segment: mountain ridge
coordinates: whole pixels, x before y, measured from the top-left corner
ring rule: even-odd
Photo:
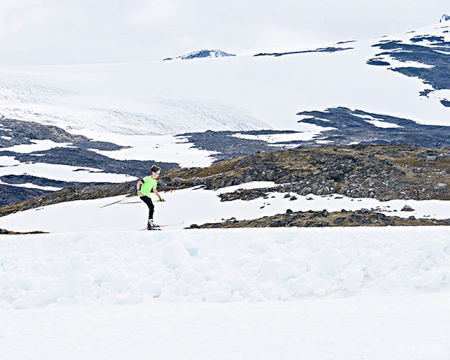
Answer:
[[[186,60],[196,59],[203,58],[214,58],[229,57],[233,57],[237,56],[237,55],[225,52],[221,50],[216,49],[214,50],[203,49],[203,50],[194,51],[190,53],[173,58],[169,57],[164,59],[163,61],[168,61],[177,59]]]

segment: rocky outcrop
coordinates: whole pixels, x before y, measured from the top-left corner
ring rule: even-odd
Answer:
[[[422,79],[424,84],[431,85],[434,90],[450,89],[450,82],[449,78],[450,70],[450,57],[449,53],[450,43],[443,34],[449,30],[443,30],[441,36],[419,35],[412,36],[409,42],[404,42],[400,40],[382,40],[377,44],[372,46],[383,51],[376,54],[374,58],[368,60],[367,64],[371,65],[386,66],[388,70],[397,72],[406,76],[416,78]],[[411,66],[399,66],[401,67],[390,66],[389,58],[406,64],[410,62]],[[440,21],[447,21],[448,16],[444,15]],[[420,66],[414,65],[416,63],[420,64]],[[384,62],[387,64],[380,64]]]
[[[288,52],[278,53],[280,52],[270,53],[259,53],[254,55],[255,57],[268,56],[272,56],[277,57],[289,55],[295,55],[311,53],[332,53],[349,50],[353,50],[355,48],[351,47],[344,47],[331,46],[324,48],[320,48],[309,50],[294,51]]]
[[[16,232],[0,228],[0,235],[20,235],[41,234],[45,234],[46,232],[39,231],[25,232]]]
[[[230,57],[234,57],[237,55],[228,53],[220,50],[211,50],[203,49],[205,50],[195,51],[188,54],[176,57],[175,59],[188,60],[192,59],[205,58],[211,58]],[[170,58],[165,58],[164,61],[169,61],[174,59],[169,57]]]
[[[219,223],[191,224],[188,228],[192,229],[211,228],[243,228],[272,227],[332,227],[385,226],[446,226],[450,225],[450,219],[439,220],[426,218],[422,219],[417,219],[412,216],[408,218],[403,218],[396,216],[387,216],[382,213],[367,209],[363,209],[355,211],[348,211],[344,210],[329,213],[327,210],[319,211],[294,212],[288,209],[285,213],[272,216],[268,216],[253,220],[243,220],[239,221],[235,218],[231,218]]]
[[[450,20],[450,16],[446,14],[443,14],[440,20],[440,23],[445,22]]]
[[[45,125],[30,121],[24,121],[4,118],[0,118],[0,148],[5,148],[17,145],[28,145],[32,143],[32,140],[50,140],[57,143],[69,143],[78,148],[83,149],[95,149],[105,151],[113,151],[123,149],[124,147],[108,142],[93,141],[81,135],[73,135],[58,127],[50,125]]]
[[[43,195],[39,196],[16,203],[0,207],[0,217],[14,213],[40,207],[59,203],[80,200],[86,200],[95,199],[128,194],[131,196],[136,194],[135,181],[131,182],[116,184],[99,185],[80,187],[70,187]]]
[[[277,191],[294,202],[299,196],[337,194],[355,198],[372,198],[384,201],[396,199],[428,200],[433,199],[450,200],[450,148],[420,148],[410,145],[352,145],[350,146],[330,146],[310,148],[304,148],[262,153],[215,163],[208,168],[173,168],[164,170],[158,182],[158,190],[167,191],[197,186],[212,190],[257,181],[270,181],[274,183],[273,187],[258,189],[240,189],[219,195],[222,201],[252,200],[258,198],[267,198]],[[135,194],[135,181],[127,183],[68,188],[49,194],[40,196],[21,203],[0,208],[0,215],[64,201],[99,198],[125,194]]]
[[[240,189],[230,193],[220,194],[221,201],[250,200],[260,197],[266,198],[272,192],[293,193],[302,196],[310,194],[321,195],[339,194],[354,198],[373,198],[384,201],[396,199],[414,199],[418,200],[441,199],[450,199],[448,173],[450,166],[450,158],[448,149],[431,150],[407,146],[356,146],[334,148],[330,147],[310,149],[301,149],[279,152],[277,158],[284,157],[283,161],[270,162],[270,158],[258,156],[248,157],[243,160],[249,165],[245,170],[232,176],[220,176],[220,182],[218,178],[208,180],[206,188],[215,189],[232,184],[236,184],[254,181],[274,181],[279,184],[272,188],[250,190]]]
[[[74,135],[56,126],[44,125],[34,122],[0,118],[0,156],[10,157],[21,163],[39,163],[65,165],[82,168],[96,169],[103,172],[140,177],[147,174],[150,168],[157,161],[118,160],[92,150],[113,151],[125,148],[110,142],[93,141],[81,135]],[[0,206],[14,203],[52,192],[36,188],[29,188],[14,186],[22,184],[30,184],[40,187],[79,187],[96,184],[95,183],[71,182],[58,181],[24,174],[22,175],[6,175],[0,177]],[[58,146],[50,149],[25,153],[14,151],[13,145],[29,145],[40,140],[50,140],[55,143],[64,143],[68,146]],[[172,167],[176,167],[177,163],[167,163],[159,162],[158,164],[163,170]],[[98,186],[106,183],[96,183]]]
[[[419,124],[411,120],[383,114],[372,113],[360,110],[352,110],[344,107],[328,108],[323,111],[304,111],[297,114],[305,117],[301,122],[315,125],[326,128],[333,128],[322,132],[319,139],[313,139],[309,141],[301,142],[290,142],[304,146],[318,146],[317,140],[324,141],[331,145],[343,145],[359,143],[364,145],[373,144],[411,144],[420,147],[439,147],[450,146],[450,126],[443,126]],[[447,76],[442,75],[444,77],[442,86],[446,86],[450,89],[450,82]],[[448,71],[450,61],[446,65],[446,71]]]
[[[208,131],[200,133],[189,133],[178,135],[188,140],[194,147],[215,153],[211,156],[215,161],[230,160],[237,157],[248,156],[260,152],[289,149],[299,146],[308,147],[323,146],[323,143],[336,146],[354,144],[361,144],[365,145],[374,144],[380,145],[385,144],[409,144],[420,147],[439,147],[450,146],[450,126],[420,124],[410,119],[396,117],[384,114],[372,113],[361,110],[354,110],[343,107],[337,107],[319,111],[304,111],[296,114],[305,118],[300,122],[316,125],[325,129],[320,134],[308,140],[302,140],[301,134],[298,135],[299,140],[282,140],[284,134],[286,139],[290,139],[298,132],[277,130],[258,130],[241,132],[227,131]],[[442,74],[443,78],[439,80],[443,86],[450,90],[449,76]],[[265,140],[267,135],[276,135],[280,140],[270,143]],[[426,97],[434,90],[426,89],[419,94]],[[445,106],[450,106],[450,101],[442,99],[441,103]],[[446,72],[450,67],[450,60],[445,65]],[[375,61],[371,64],[382,65],[380,61]]]

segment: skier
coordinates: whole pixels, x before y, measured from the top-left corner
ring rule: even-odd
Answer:
[[[148,206],[149,210],[148,225],[147,229],[150,230],[157,229],[158,225],[155,224],[153,220],[154,210],[154,205],[152,200],[150,196],[151,192],[155,193],[158,197],[160,201],[164,202],[164,199],[160,195],[156,189],[157,185],[157,179],[160,174],[160,167],[153,165],[151,168],[151,175],[138,180],[136,187],[137,187],[137,193],[141,200]]]

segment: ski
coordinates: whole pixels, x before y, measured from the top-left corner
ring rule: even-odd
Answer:
[[[145,228],[138,230],[141,231],[147,230],[150,231],[157,230],[161,230],[161,228],[163,228],[167,227],[183,225],[184,223],[184,221],[180,223],[166,224],[155,226],[155,227],[151,229]]]

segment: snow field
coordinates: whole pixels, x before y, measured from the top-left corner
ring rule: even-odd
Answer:
[[[39,360],[58,359],[183,359],[187,360],[220,359],[246,360],[251,359],[344,359],[348,360],[409,359],[447,360],[450,353],[448,338],[450,330],[450,310],[448,306],[449,294],[424,295],[365,298],[357,297],[336,300],[320,299],[291,302],[230,303],[220,304],[191,302],[185,303],[151,302],[147,304],[116,306],[85,306],[81,305],[12,311],[0,310],[0,346],[3,358],[10,360],[29,359]]]
[[[450,295],[450,231],[447,227],[435,228],[413,228],[266,229],[169,231],[151,232],[96,232],[4,237],[0,238],[0,308],[31,309],[50,305],[121,304],[138,304],[156,302],[206,302],[213,303],[283,301],[324,298],[343,298],[359,295],[412,295],[442,292]]]
[[[373,209],[390,216],[442,219],[450,218],[450,209],[447,201],[432,200],[426,201],[404,200],[395,200],[384,202],[369,198],[363,199],[355,199],[337,195],[329,196],[318,196],[312,195],[300,196],[294,201],[284,197],[285,193],[269,193],[269,199],[260,198],[249,201],[233,201],[221,202],[218,194],[232,192],[238,189],[269,188],[274,186],[274,182],[252,182],[244,184],[223,188],[216,191],[209,190],[199,187],[171,191],[160,193],[166,202],[156,204],[155,221],[159,224],[184,223],[179,226],[170,227],[170,230],[181,229],[194,223],[199,224],[211,222],[218,222],[234,217],[239,220],[252,219],[284,213],[289,209],[296,211],[321,211],[325,209],[330,211]],[[0,218],[0,228],[23,232],[39,230],[49,232],[112,231],[125,231],[141,229],[147,225],[148,210],[145,204],[137,198],[126,199],[123,195],[114,197],[85,201],[77,201],[61,203],[15,213]],[[119,204],[99,209],[99,207],[119,201],[124,201]],[[401,211],[405,205],[409,205],[415,211]]]

